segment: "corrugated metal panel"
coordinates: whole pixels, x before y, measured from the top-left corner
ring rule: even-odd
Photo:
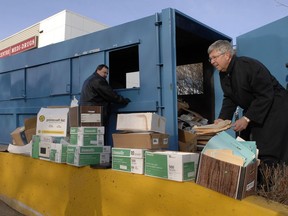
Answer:
[[[11,36],[4,39],[5,40],[0,41],[0,50],[4,49],[8,47],[23,41],[28,38],[32,37],[33,36],[38,36],[39,34],[39,29],[40,23],[38,23],[25,29]]]

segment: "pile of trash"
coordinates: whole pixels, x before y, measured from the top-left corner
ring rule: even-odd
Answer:
[[[214,136],[219,132],[229,129],[231,126],[231,122],[230,120],[226,120],[220,123],[216,124],[208,124],[208,119],[205,118],[198,113],[189,109],[189,105],[185,102],[178,100],[178,129],[183,132],[184,131],[192,134],[196,136],[189,136],[194,140],[189,140],[190,143],[196,143],[197,147],[197,151],[201,151],[207,142]]]

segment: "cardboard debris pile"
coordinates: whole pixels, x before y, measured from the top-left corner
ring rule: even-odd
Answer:
[[[111,154],[111,146],[104,146],[104,141],[105,129],[102,125],[102,107],[95,106],[56,107],[41,108],[36,117],[25,121],[25,130],[17,129],[10,134],[14,143],[8,146],[8,151],[12,153],[19,153],[26,154],[34,158],[39,159],[46,160],[58,163],[65,163],[76,166],[84,166],[98,164],[109,163]],[[22,145],[22,148],[17,147],[16,145]],[[31,132],[27,136],[27,131]],[[32,125],[32,120],[34,121]]]
[[[190,110],[189,109],[189,105],[185,102],[178,100],[178,139],[179,151],[186,152],[197,152],[197,145],[199,145],[200,139],[200,137],[196,135],[192,128],[196,125],[198,126],[207,124],[208,120],[204,118],[199,114]]]
[[[208,120],[203,117],[199,114],[193,111],[189,110],[189,106],[186,102],[178,101],[178,130],[179,150],[186,152],[186,151],[191,152],[199,152],[203,149],[206,144],[216,133],[229,129],[231,126],[231,120],[226,120],[217,124],[208,124]]]

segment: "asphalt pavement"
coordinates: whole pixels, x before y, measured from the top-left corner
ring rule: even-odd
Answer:
[[[15,210],[9,206],[4,202],[0,200],[0,216],[26,216],[22,214]]]

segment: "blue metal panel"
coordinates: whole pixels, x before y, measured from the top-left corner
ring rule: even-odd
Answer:
[[[15,129],[15,118],[13,114],[1,114],[0,117],[1,121],[0,122],[1,133],[0,134],[0,143],[4,144],[8,144],[11,143],[10,133]]]
[[[10,73],[6,73],[4,74],[0,74],[0,92],[1,92],[0,96],[0,100],[9,100],[11,96],[10,91],[11,88],[10,83],[11,83],[10,80]]]
[[[49,81],[50,81],[51,66],[50,64],[47,64],[38,66],[35,67],[27,68],[27,98],[35,98],[46,97],[50,96],[51,87],[53,88]]]
[[[61,95],[70,94],[70,87],[71,89],[70,80],[71,80],[70,75],[71,67],[70,60],[62,60],[64,61],[60,61],[51,63],[50,81],[50,85],[52,85],[50,93],[51,96]]]
[[[11,73],[11,99],[15,99],[24,98],[25,96],[25,71],[24,69],[12,72]]]
[[[288,71],[285,65],[288,61],[288,30],[287,26],[288,20],[288,16],[281,19],[271,23],[247,33],[240,36],[236,38],[237,50],[237,54],[241,56],[242,55],[249,56],[257,59],[264,63],[271,72],[279,81],[285,88],[287,84],[286,77],[288,75]]]

